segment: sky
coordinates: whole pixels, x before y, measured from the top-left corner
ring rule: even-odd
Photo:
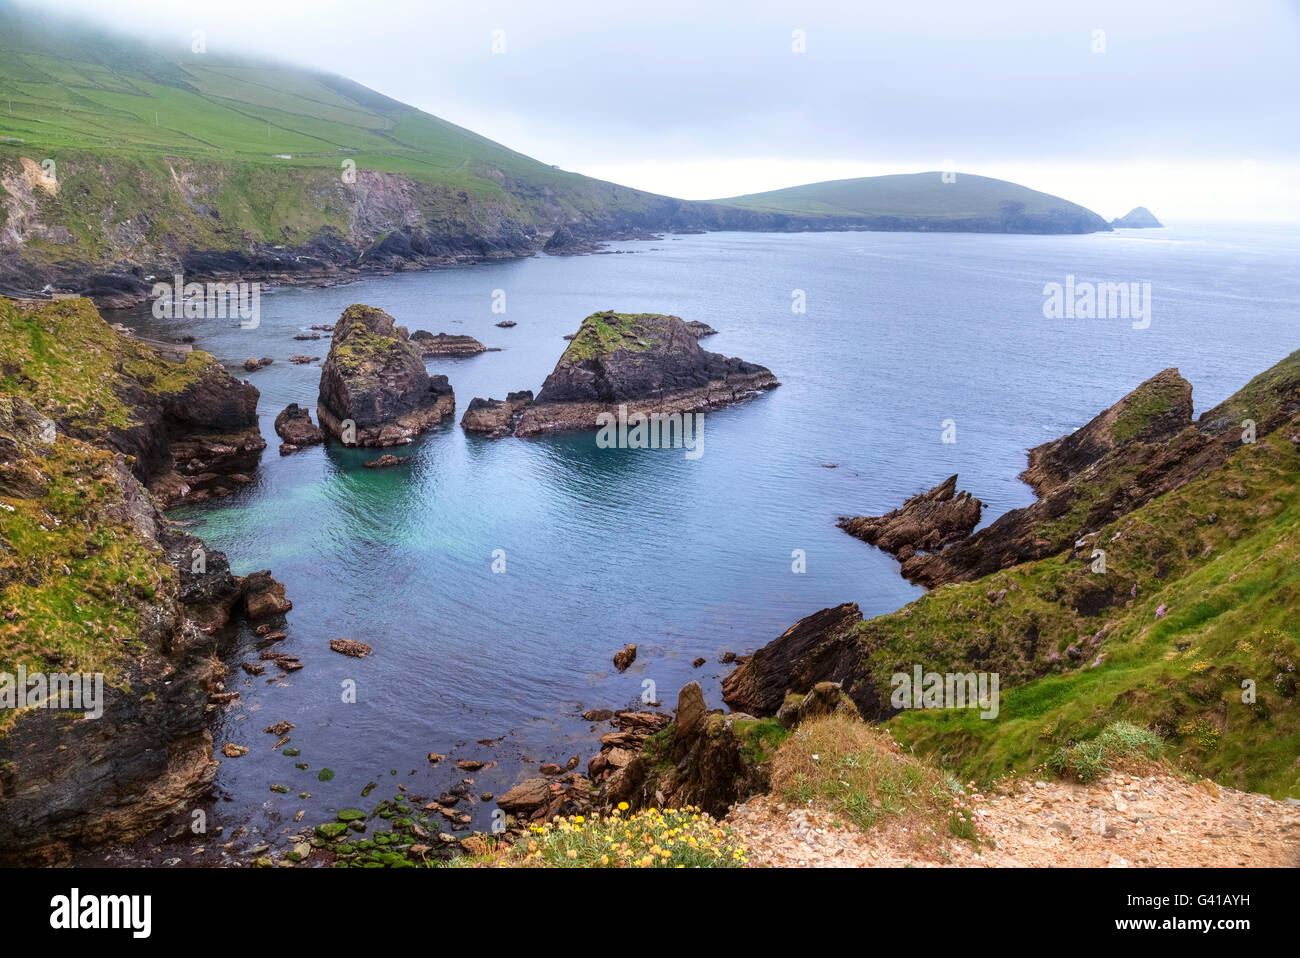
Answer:
[[[949,169],[1007,179],[1078,202],[1110,219],[1143,204],[1164,220],[1300,220],[1300,0],[1103,0],[1099,2],[882,0],[775,2],[724,0],[657,0],[651,3],[467,0],[193,0],[40,0],[41,8],[72,12],[132,33],[189,43],[193,30],[203,30],[209,51],[248,52],[331,70],[551,164],[639,188],[690,199],[717,198],[842,177]]]

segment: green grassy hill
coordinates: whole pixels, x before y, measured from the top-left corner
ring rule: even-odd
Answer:
[[[500,175],[596,202],[607,202],[620,188],[550,167],[485,138],[333,74],[179,48],[166,50],[0,2],[0,135],[44,156],[86,150],[227,159],[273,167],[308,167],[339,171],[345,158],[364,168],[405,174],[485,194],[500,192]],[[633,199],[640,191],[621,190],[621,199]]]
[[[942,224],[958,221],[1001,223],[1019,217],[1029,224],[1049,225],[1057,221],[1076,223],[1080,232],[1109,229],[1101,218],[1083,207],[1060,198],[1005,181],[963,173],[957,174],[953,182],[945,182],[940,171],[835,180],[716,200],[720,204],[761,212],[808,216],[873,219],[898,218],[917,222],[920,229],[927,223]]]

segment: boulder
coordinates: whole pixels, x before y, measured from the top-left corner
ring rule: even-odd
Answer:
[[[637,644],[629,643],[622,649],[616,652],[613,657],[613,663],[619,672],[623,672],[634,662],[637,652]]]
[[[860,655],[856,635],[862,616],[856,603],[847,603],[822,610],[799,621],[780,636],[759,649],[722,681],[723,701],[736,710],[763,717],[776,715],[790,693],[807,693],[821,682],[842,682],[855,702],[861,697],[874,713],[877,696],[874,688],[853,686],[865,670],[860,668]]]
[[[322,443],[325,437],[323,431],[311,422],[308,410],[292,402],[278,414],[274,421],[274,430],[284,441],[280,448],[281,454]]]

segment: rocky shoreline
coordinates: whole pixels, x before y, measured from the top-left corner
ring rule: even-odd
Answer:
[[[39,376],[0,400],[0,442],[5,458],[0,484],[6,514],[0,559],[0,587],[9,604],[0,632],[7,656],[38,670],[105,673],[102,718],[71,720],[61,711],[38,707],[7,714],[0,732],[0,863],[58,865],[85,848],[143,835],[210,788],[216,767],[206,712],[229,696],[212,650],[233,618],[276,621],[293,606],[268,571],[232,576],[225,556],[166,522],[159,507],[221,494],[239,481],[223,470],[256,466],[256,390],[227,376],[209,355],[193,352],[183,364],[171,363],[108,326],[85,299],[48,304],[0,302],[4,339],[0,365],[10,369],[26,342],[40,342],[47,358]],[[68,644],[76,624],[65,620],[59,595],[65,580],[77,583],[79,613],[94,624],[95,642],[86,649]],[[99,365],[117,375],[107,390],[98,375]]]

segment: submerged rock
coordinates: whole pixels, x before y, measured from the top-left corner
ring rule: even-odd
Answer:
[[[386,468],[399,465],[404,464],[410,461],[409,457],[399,457],[388,454],[384,454],[375,460],[367,461],[362,465],[367,468]]]
[[[418,348],[410,343],[408,332],[383,310],[359,304],[347,308],[336,325],[330,350],[322,369],[317,414],[322,428],[349,445],[380,447],[407,443],[454,413],[455,396],[445,376],[429,376]]]

